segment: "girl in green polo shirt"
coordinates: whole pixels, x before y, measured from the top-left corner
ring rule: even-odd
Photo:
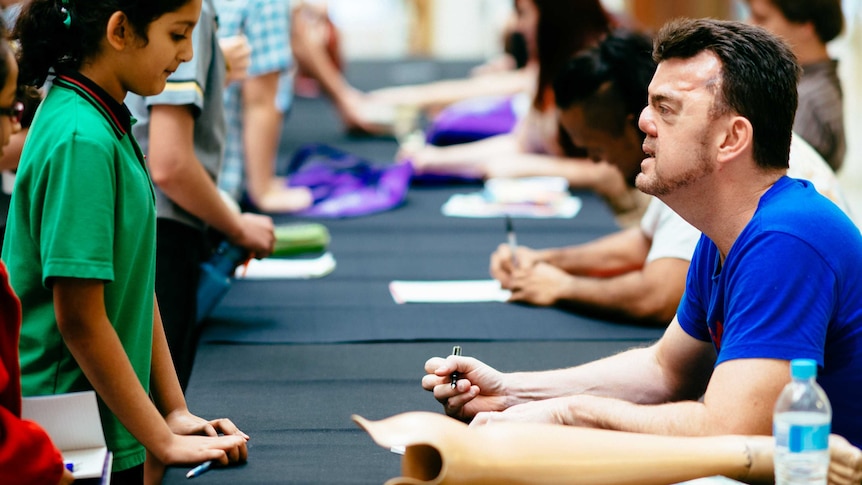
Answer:
[[[149,97],[162,91],[171,72],[192,57],[191,35],[201,12],[201,0],[32,0],[24,7],[13,35],[19,42],[20,83],[40,87],[51,72],[51,88],[34,118],[21,158],[2,255],[8,265],[12,286],[22,301],[23,321],[19,348],[24,396],[47,395],[94,389],[98,395],[107,443],[114,456],[112,483],[158,483],[167,464],[195,464],[214,459],[224,464],[245,460],[247,436],[226,419],[207,421],[189,413],[172,364],[154,294],[155,242],[155,201],[144,158],[130,131],[133,121],[123,101],[128,91]]]

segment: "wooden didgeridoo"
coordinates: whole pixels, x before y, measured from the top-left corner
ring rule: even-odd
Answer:
[[[769,483],[773,482],[772,437],[765,436],[674,437],[591,429],[558,425],[502,422],[475,428],[441,414],[426,412],[408,412],[378,421],[370,421],[354,415],[353,420],[370,434],[373,440],[383,448],[403,447],[402,476],[388,480],[384,485],[536,485],[569,484],[595,485],[618,484],[664,485],[718,474],[749,483]]]

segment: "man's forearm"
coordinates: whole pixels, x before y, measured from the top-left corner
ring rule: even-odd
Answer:
[[[606,278],[575,276],[568,277],[566,284],[560,286],[558,302],[588,307],[613,315],[646,323],[665,324],[669,323],[675,314],[682,293],[685,274],[685,264],[680,264],[678,280],[674,282],[674,275],[669,276],[667,280],[657,281],[643,271],[633,271],[617,276]]]
[[[661,404],[637,404],[623,400],[586,395],[566,397],[567,420],[564,424],[622,431],[677,436],[702,436],[724,434],[755,434],[760,430],[730,430],[722,426],[722,418],[710,416],[709,410],[703,403],[696,401],[684,401]]]
[[[643,267],[650,247],[650,242],[639,228],[629,228],[592,241],[577,245],[543,251],[541,256],[543,260],[573,275],[597,276],[604,277],[617,275]]]
[[[662,378],[664,374],[655,360],[652,346],[632,349],[612,356],[575,367],[548,371],[513,373],[506,376],[506,389],[510,399],[509,406],[531,401],[584,394],[620,399],[640,403],[658,403],[667,401],[676,396],[676,390]]]

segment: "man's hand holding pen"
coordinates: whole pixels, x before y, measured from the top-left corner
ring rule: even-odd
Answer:
[[[437,357],[429,359],[425,365],[426,374],[422,380],[423,388],[433,393],[436,399],[442,404],[447,414],[458,419],[469,422],[480,411],[500,411],[506,408],[507,399],[504,390],[504,374],[471,357],[451,355],[445,358]],[[456,385],[452,387],[452,376],[455,372],[459,376]]]
[[[520,271],[528,270],[538,263],[543,261],[541,252],[524,246],[517,246],[517,256],[513,258],[511,247],[508,243],[501,243],[491,257],[489,270],[492,277],[500,282],[503,289],[511,289],[510,286],[513,273]],[[513,264],[513,259],[518,260],[517,268]]]

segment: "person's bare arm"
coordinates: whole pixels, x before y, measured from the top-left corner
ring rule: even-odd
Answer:
[[[283,115],[276,106],[276,97],[279,80],[279,72],[271,72],[258,76],[252,76],[242,82],[241,92],[242,96],[243,142],[245,169],[248,191],[253,201],[257,204],[271,188],[275,174],[275,163],[281,131]]]
[[[529,91],[535,81],[536,73],[532,68],[522,68],[517,70],[497,71],[467,78],[442,80],[424,84],[418,84],[390,87],[369,91],[367,95],[370,102],[376,102],[399,105],[409,105],[433,111],[440,109],[450,104],[467,99],[484,96],[500,96],[513,95]]]
[[[643,433],[690,436],[728,434],[766,435],[771,433],[772,414],[775,401],[789,378],[788,361],[772,359],[738,359],[720,363],[709,376],[714,352],[711,343],[698,341],[686,334],[675,319],[660,341],[646,350],[647,354],[636,362],[629,361],[624,369],[618,366],[609,368],[608,363],[618,364],[621,359],[607,359],[573,369],[561,375],[571,380],[570,396],[511,407],[504,412],[477,415],[476,422],[482,424],[492,420],[542,421]],[[513,385],[522,394],[525,381]],[[698,399],[705,386],[702,399]]]
[[[512,291],[511,300],[539,305],[568,304],[592,309],[630,321],[648,324],[666,325],[673,317],[685,288],[685,280],[689,265],[688,261],[675,258],[661,258],[646,264],[643,268],[610,277],[592,277],[571,275],[548,264],[541,263],[529,268],[517,270],[513,273],[508,286]]]
[[[569,422],[577,418],[567,408],[568,401],[583,395],[588,398],[608,398],[609,403],[618,400],[641,404],[656,404],[685,399],[696,399],[703,394],[712,371],[715,353],[711,343],[698,341],[685,333],[674,320],[658,342],[648,347],[636,348],[612,356],[575,367],[547,371],[502,373],[473,358],[453,356],[430,358],[425,365],[426,374],[422,380],[422,388],[433,392],[435,398],[443,404],[447,414],[466,420],[482,415],[484,411],[497,412],[500,419],[531,421]],[[454,371],[459,373],[459,379],[453,389],[450,377]],[[537,405],[532,411],[525,406]],[[548,412],[556,413],[549,417]]]
[[[148,162],[153,181],[173,202],[225,235],[232,242],[249,250],[259,257],[264,257],[270,253],[274,244],[273,225],[271,218],[254,214],[236,214],[222,199],[215,184],[197,158],[194,151],[194,119],[189,106],[157,105],[152,107],[150,121],[150,140]]]
[[[567,247],[547,249],[538,251],[538,258],[573,275],[579,275],[599,277],[608,277],[623,274],[643,268],[652,243],[639,227],[633,227],[581,244]]]
[[[104,282],[99,280],[68,278],[56,278],[53,282],[54,303],[58,329],[68,349],[99,396],[131,434],[163,463],[170,464],[192,463],[209,460],[228,462],[228,451],[245,444],[241,437],[187,437],[174,434],[164,420],[143,388],[105,311],[104,294]]]

